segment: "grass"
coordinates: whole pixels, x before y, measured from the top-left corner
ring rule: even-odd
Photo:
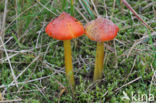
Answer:
[[[76,89],[74,95],[72,93],[68,85],[65,76],[63,42],[48,37],[44,30],[46,25],[53,19],[63,11],[70,13],[70,2],[63,0],[58,3],[58,0],[35,0],[22,0],[24,3],[23,7],[20,1],[17,6],[15,0],[8,3],[5,31],[5,36],[4,43],[13,69],[18,82],[18,87],[12,82],[13,78],[8,61],[4,52],[3,58],[0,59],[1,63],[0,66],[0,91],[2,92],[4,101],[9,100],[13,100],[17,101],[21,98],[23,103],[46,103],[63,102],[90,103],[94,102],[99,103],[99,102],[106,103],[124,103],[133,101],[123,100],[122,99],[124,91],[130,97],[132,96],[132,92],[137,95],[146,94],[152,94],[156,97],[156,55],[156,32],[150,31],[123,5],[123,11],[120,5],[120,0],[116,0],[115,7],[113,10],[114,0],[105,0],[105,5],[103,0],[98,0],[96,7],[101,16],[111,18],[113,11],[113,16],[112,18],[113,22],[119,26],[120,30],[115,40],[115,46],[112,41],[105,43],[104,73],[103,79],[95,83],[92,82],[94,65],[96,50],[96,42],[91,41],[85,35],[72,41],[72,46],[73,64],[76,83]],[[150,25],[153,30],[156,31],[156,18],[154,14],[156,1],[152,0],[143,1],[127,0],[128,2],[146,23]],[[79,1],[75,1],[74,6],[74,16],[84,24],[86,24],[86,18],[89,22],[94,16],[96,19],[96,14],[92,3],[87,0],[81,0]],[[0,15],[2,15],[5,6],[4,1],[6,0],[0,0]],[[19,10],[14,10],[16,5]],[[87,9],[89,5],[91,9]],[[3,47],[1,51],[4,51]],[[19,35],[16,33],[20,32]],[[116,52],[117,58],[115,55]]]

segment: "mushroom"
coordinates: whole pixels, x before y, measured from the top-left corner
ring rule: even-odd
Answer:
[[[75,85],[73,69],[72,64],[71,47],[71,42],[70,40],[74,38],[76,38],[83,35],[84,31],[83,25],[77,20],[73,17],[71,16],[67,13],[63,12],[62,14],[50,22],[45,29],[46,33],[51,37],[58,40],[63,40],[64,46],[65,65],[65,67],[66,77],[69,83],[69,84],[72,88],[73,89]]]
[[[115,38],[119,29],[113,22],[107,19],[103,18],[99,16],[96,20],[92,20],[92,21],[87,23],[85,27],[85,32],[86,36],[89,36],[87,37],[94,41],[98,41],[97,42],[96,57],[95,64],[94,74],[93,81],[94,81],[98,80],[102,78],[103,63],[104,57],[104,47],[103,42],[111,40]]]

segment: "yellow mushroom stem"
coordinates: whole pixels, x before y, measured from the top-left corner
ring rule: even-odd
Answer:
[[[74,74],[73,71],[72,62],[72,58],[71,53],[72,55],[71,50],[71,41],[69,40],[65,40],[63,41],[64,43],[64,49],[65,63],[65,67],[66,77],[72,89],[73,90],[75,86]]]
[[[104,46],[103,42],[97,42],[96,56],[95,64],[94,73],[93,81],[94,81],[98,80],[102,78],[103,67],[104,55]]]

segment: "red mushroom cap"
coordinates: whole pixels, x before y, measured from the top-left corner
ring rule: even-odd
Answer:
[[[111,40],[115,38],[119,29],[113,22],[107,19],[101,18],[103,17],[99,17],[95,20],[92,20],[92,21],[86,24],[85,29],[86,34],[88,37],[89,38],[94,41],[102,42]]]
[[[80,36],[83,35],[84,31],[83,25],[73,17],[68,14],[64,12],[62,14],[55,19],[50,22],[45,29],[46,32],[49,36],[54,38],[58,40],[69,40]]]

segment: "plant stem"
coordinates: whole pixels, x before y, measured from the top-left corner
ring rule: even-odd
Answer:
[[[95,81],[101,79],[102,77],[103,64],[104,58],[104,47],[103,42],[97,42],[96,56],[95,67],[94,72],[94,76],[93,81]]]
[[[71,10],[70,8],[71,12],[71,15],[74,16],[74,2],[75,1],[71,0]]]
[[[122,9],[124,9],[122,0],[120,0],[120,3],[121,13],[124,14],[124,10]]]
[[[65,61],[65,65],[66,77],[68,81],[70,86],[71,86],[72,90],[74,89],[75,85],[74,75],[73,71],[72,62],[71,49],[71,41],[69,40],[64,40],[64,51]]]

